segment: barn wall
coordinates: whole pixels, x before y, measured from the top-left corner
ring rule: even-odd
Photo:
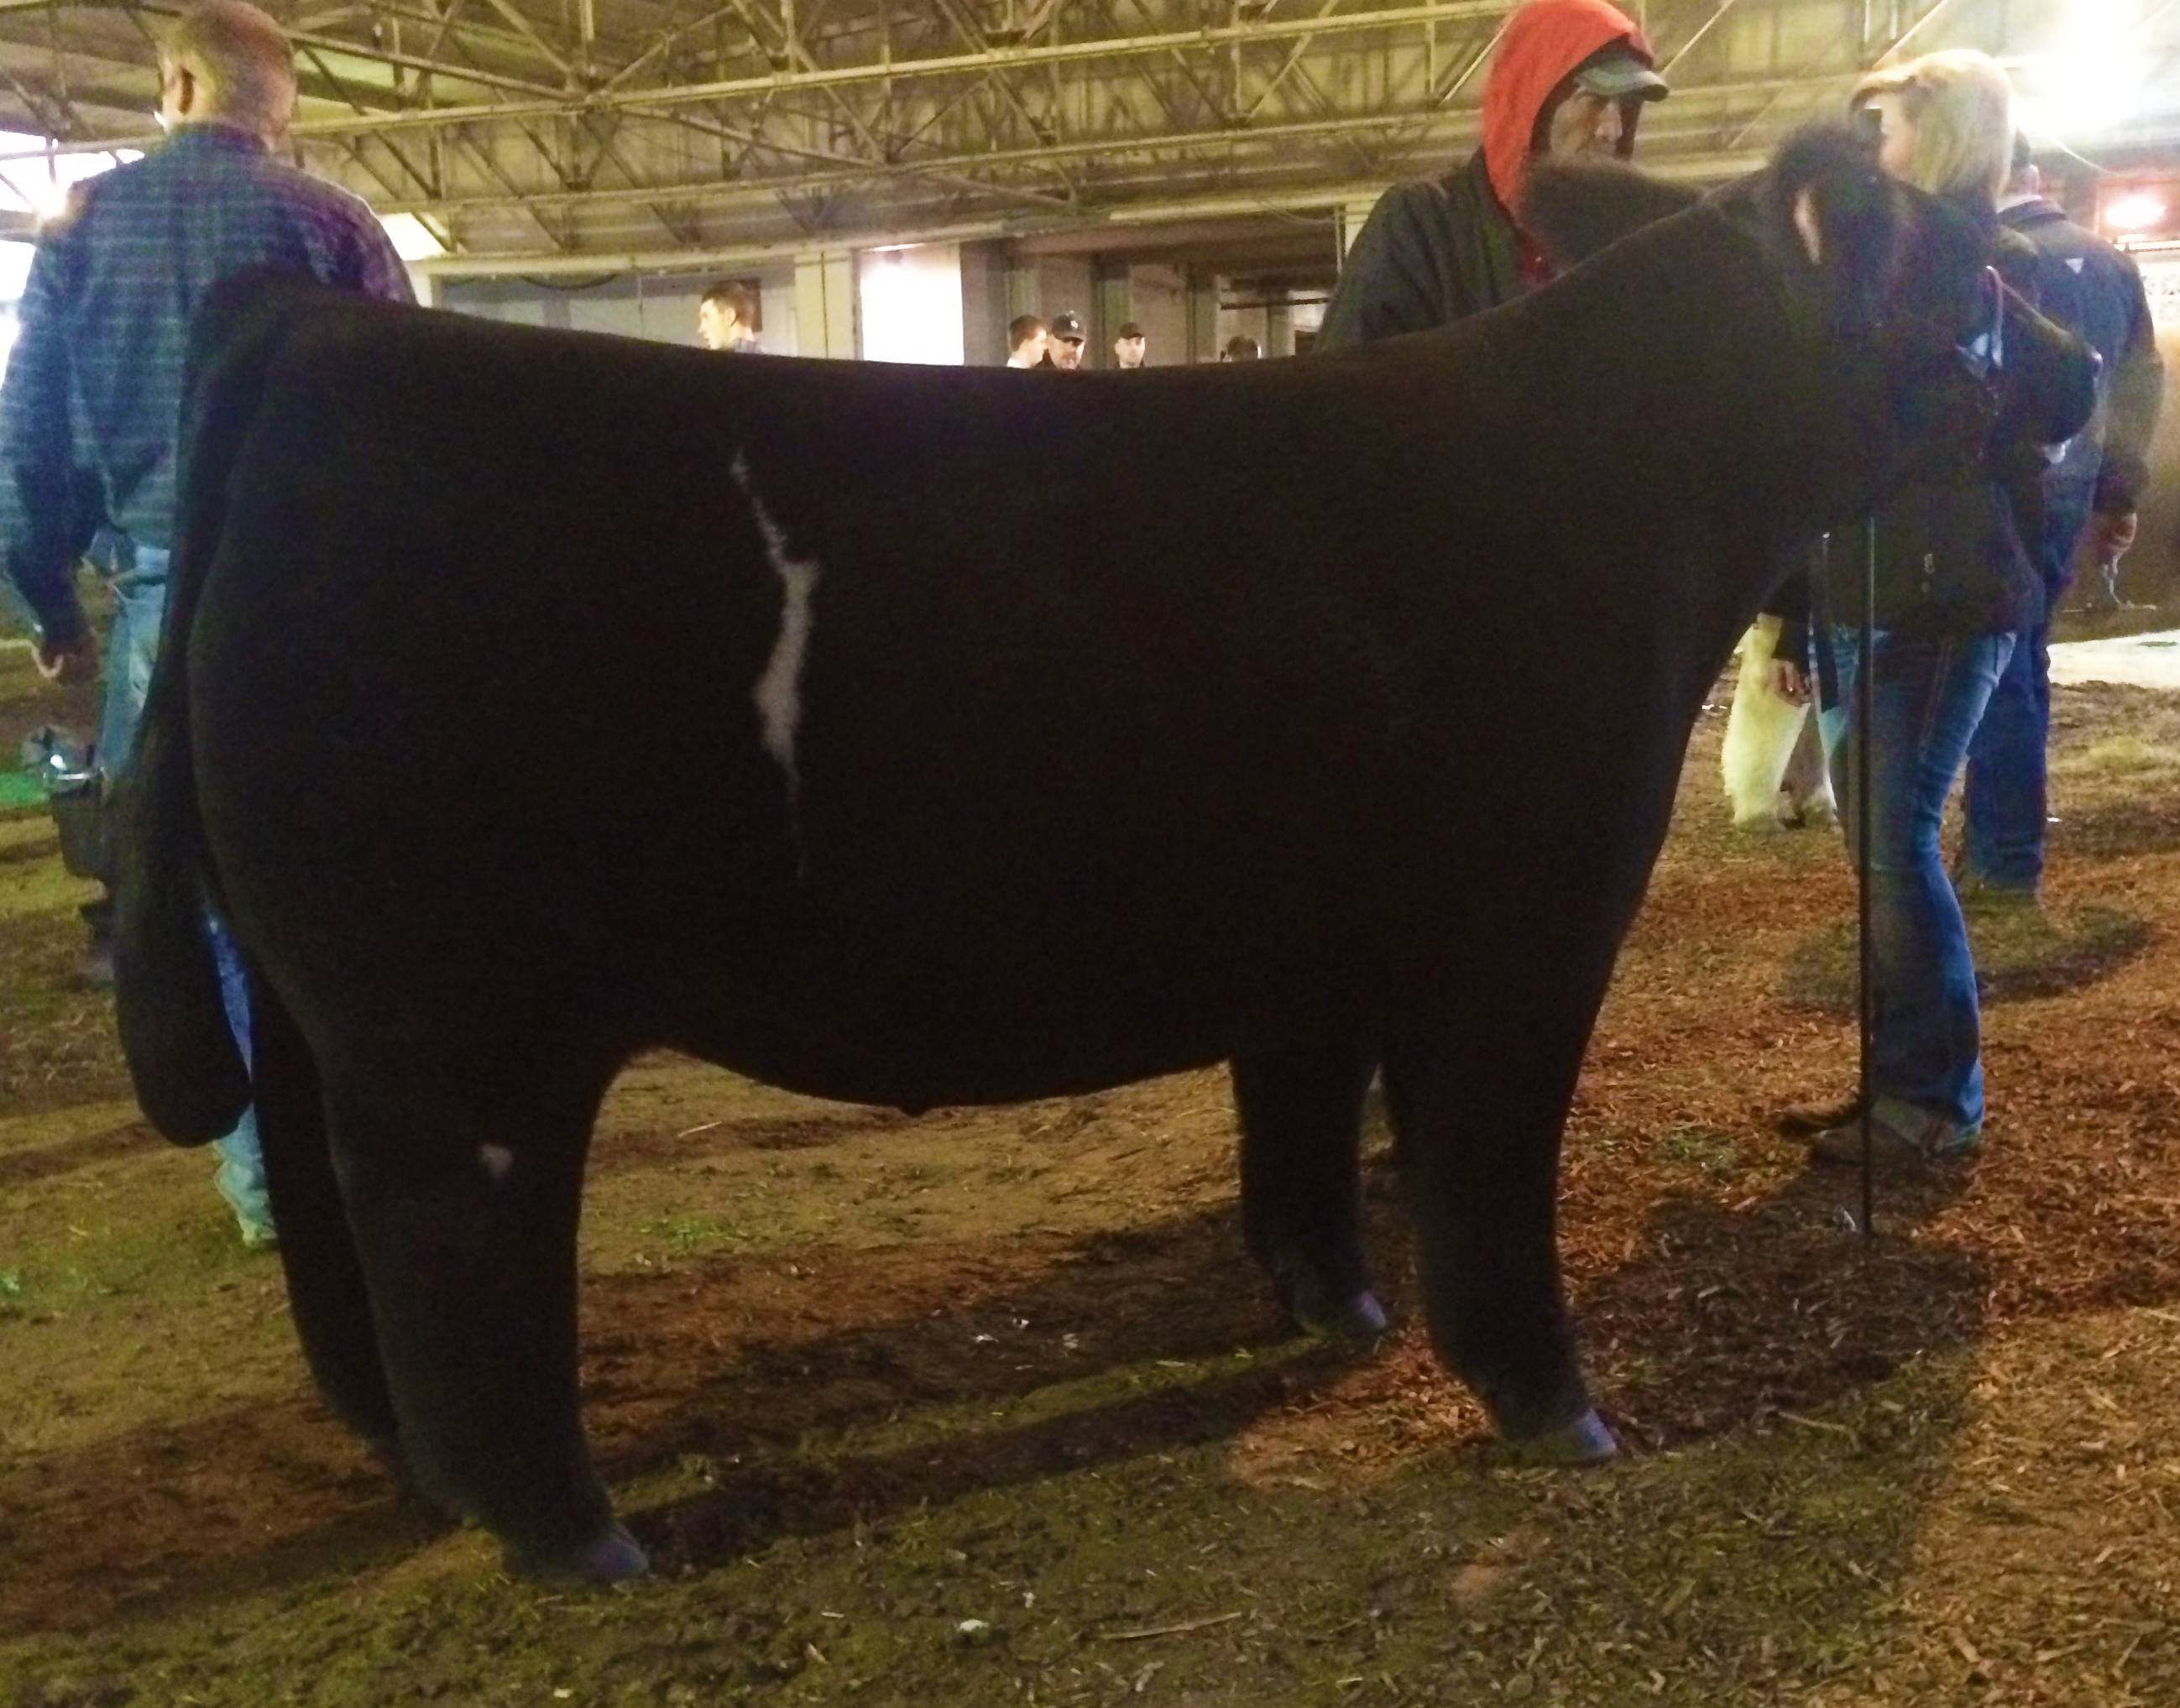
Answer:
[[[436,281],[440,307],[511,323],[615,334],[695,347],[697,304],[717,275],[707,273],[627,275],[570,282],[527,277],[443,277]],[[757,277],[761,305],[760,344],[770,354],[795,354],[791,273],[783,269]]]
[[[2125,597],[2138,602],[2180,607],[2180,313],[2176,311],[2160,328],[2158,343],[2166,372],[2166,398],[2152,450],[2150,484],[2143,505],[2138,543],[2123,561],[2120,587]],[[2174,261],[2167,304],[2180,311],[2180,261]]]
[[[1003,245],[994,243],[970,243],[960,246],[964,356],[966,364],[976,367],[1004,365],[1007,354],[1006,327],[1012,316],[1008,306],[1006,259]]]
[[[1140,264],[1128,270],[1130,312],[1121,318],[1132,319],[1143,327],[1146,337],[1146,364],[1153,366],[1184,365],[1188,360],[1187,284],[1186,273],[1177,266]],[[1106,357],[1110,357],[1109,333]]]

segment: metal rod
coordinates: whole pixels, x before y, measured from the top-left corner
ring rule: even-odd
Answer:
[[[1874,514],[1866,521],[1863,595],[1858,629],[1855,713],[1858,727],[1855,745],[1858,892],[1859,1105],[1862,1226],[1864,1239],[1874,1239],[1873,1115],[1874,1096],[1872,1071],[1874,1008],[1871,884],[1873,809],[1871,783],[1874,708],[1874,615],[1876,582],[1877,521]]]

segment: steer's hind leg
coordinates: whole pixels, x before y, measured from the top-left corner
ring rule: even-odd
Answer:
[[[1578,991],[1574,999],[1523,1003],[1492,993],[1490,1012],[1465,1012],[1411,1026],[1387,1042],[1385,1065],[1390,1112],[1401,1140],[1427,1312],[1434,1342],[1445,1362],[1476,1393],[1516,1451],[1543,1461],[1581,1462],[1610,1457],[1615,1444],[1596,1415],[1579,1370],[1561,1291],[1555,1242],[1555,1207],[1561,1133],[1598,1001]]]
[[[427,1496],[483,1524],[506,1543],[514,1568],[528,1574],[603,1582],[636,1575],[646,1567],[641,1551],[618,1523],[592,1463],[578,1412],[576,1237],[581,1178],[590,1129],[610,1070],[590,1073],[571,1064],[581,1057],[541,1040],[521,1073],[468,1072],[433,1079],[408,1073],[329,1076],[328,1104],[341,1186],[362,1259],[405,1457]]]
[[[1361,1240],[1358,1167],[1361,1112],[1374,1063],[1361,1044],[1335,1045],[1262,1052],[1236,1057],[1230,1067],[1241,1128],[1240,1169],[1245,1233],[1250,1250],[1271,1277],[1280,1303],[1302,1326],[1315,1332],[1374,1336],[1385,1331],[1385,1316],[1372,1289]]]
[[[333,1164],[316,1062],[280,999],[251,969],[253,1099],[293,1320],[311,1375],[337,1414],[366,1441],[406,1486],[410,1480],[400,1452],[394,1404],[384,1375],[364,1274]]]

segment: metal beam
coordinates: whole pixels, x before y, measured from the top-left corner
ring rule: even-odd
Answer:
[[[1135,229],[1159,224],[1230,216],[1300,212],[1323,213],[1342,204],[1376,197],[1385,187],[1383,180],[1368,179],[1325,183],[1271,192],[1210,195],[1113,210],[1101,217],[1027,222],[999,218],[930,224],[895,223],[829,233],[823,242],[828,248],[979,241],[1092,228],[1102,224]],[[415,264],[419,271],[440,278],[590,274],[602,271],[665,272],[762,264],[806,253],[814,245],[807,238],[721,245],[697,251],[612,249],[578,255],[509,255],[433,257]],[[1714,155],[1679,159],[1665,175],[1704,181],[1722,178],[1748,165],[1741,157]]]
[[[1448,0],[1448,3],[1403,7],[1318,19],[1302,19],[1072,41],[1038,47],[993,47],[985,52],[815,68],[635,91],[597,91],[576,104],[589,107],[609,107],[636,102],[652,107],[715,102],[762,94],[907,81],[955,75],[1155,57],[1235,42],[1247,45],[1314,34],[1329,36],[1390,30],[1467,18],[1497,17],[1512,9],[1507,0]],[[493,107],[474,106],[384,113],[369,121],[374,129],[564,115],[571,102],[562,98]],[[332,135],[363,127],[363,121],[319,120],[297,125],[300,135]]]

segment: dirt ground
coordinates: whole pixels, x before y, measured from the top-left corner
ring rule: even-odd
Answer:
[[[2064,962],[2073,982],[2012,979],[1987,1013],[1990,1137],[1972,1167],[1881,1195],[1868,1238],[1853,1178],[1809,1173],[1765,1112],[1851,1083],[1853,1036],[1808,966],[1852,908],[1836,836],[1731,833],[1714,780],[1720,714],[1698,725],[1675,828],[1589,1055],[1567,1142],[1562,1243],[1591,1378],[1629,1452],[1594,1474],[1515,1468],[1432,1359],[1418,1322],[1396,1172],[1375,1145],[1369,1174],[1373,1245],[1396,1327],[1379,1347],[1346,1355],[1289,1335],[1241,1250],[1227,1086],[1212,1073],[1024,1107],[905,1116],[798,1100],[676,1057],[631,1066],[603,1112],[584,1227],[586,1416],[611,1484],[659,1571],[614,1593],[552,1592],[506,1580],[487,1540],[410,1512],[314,1398],[292,1341],[276,1259],[242,1250],[211,1187],[209,1156],[167,1148],[135,1115],[104,997],[75,982],[80,899],[41,813],[0,814],[0,1705],[192,1704],[1213,1704],[2172,1705],[2180,1695],[2180,695],[2094,685],[2059,693],[2050,932],[1986,947],[1994,963]],[[0,759],[36,721],[89,722],[86,706],[38,697],[20,649],[0,650]]]

